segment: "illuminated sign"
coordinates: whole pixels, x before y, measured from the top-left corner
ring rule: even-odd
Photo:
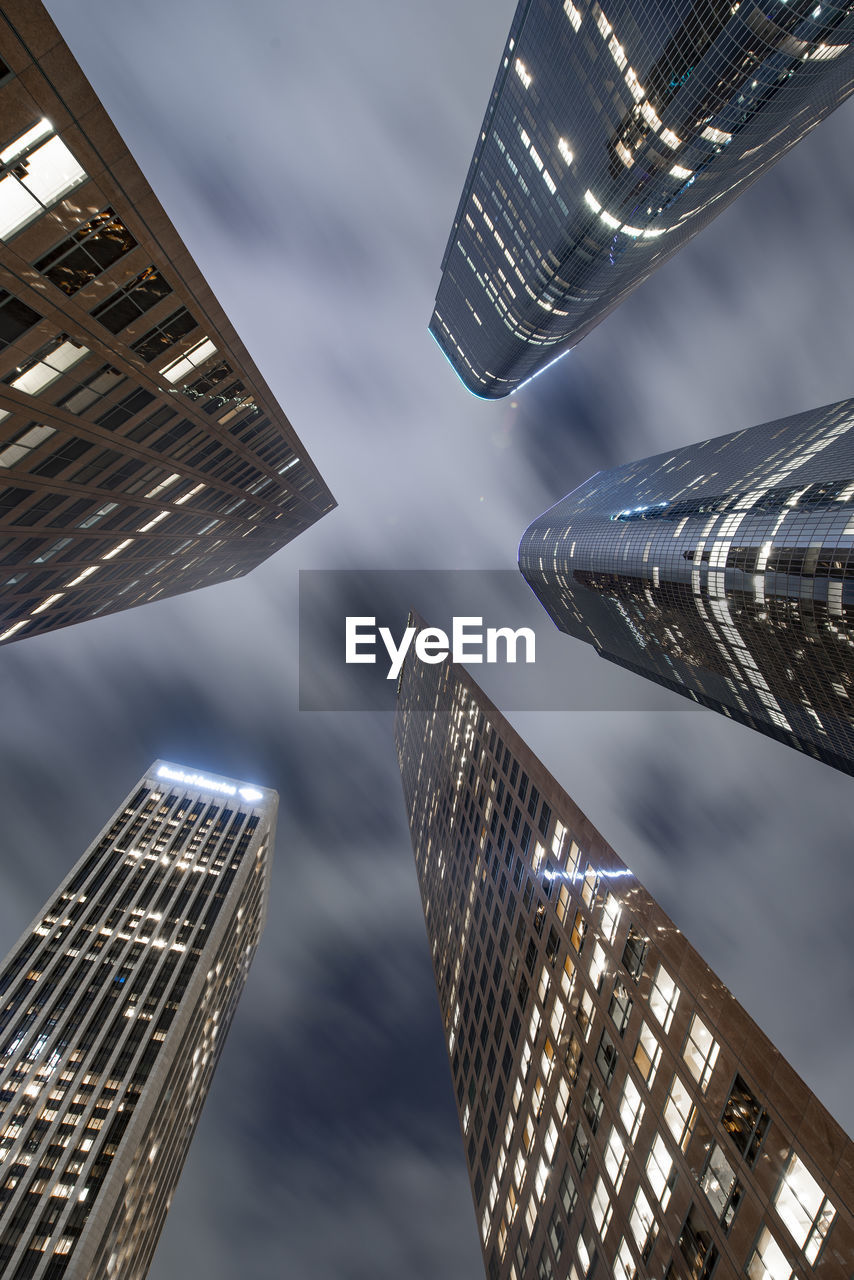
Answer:
[[[238,788],[231,784],[222,780],[211,778],[195,772],[187,772],[161,764],[157,772],[158,777],[186,785],[216,792],[232,797],[238,794],[246,801],[251,803],[263,799],[263,794],[260,790],[250,787],[244,787]]]

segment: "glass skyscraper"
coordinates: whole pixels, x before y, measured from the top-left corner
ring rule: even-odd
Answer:
[[[852,775],[854,770],[854,400],[847,400],[599,473],[539,517],[524,534],[519,549],[520,570],[558,627],[569,635],[593,644],[600,655]]]
[[[158,761],[152,766],[34,920],[0,968],[0,1273],[8,1280],[144,1280],[265,920],[278,797],[275,792]]]
[[[854,90],[854,7],[837,0],[678,0],[664,7],[650,0],[519,0],[448,242],[430,330],[467,387],[482,397],[503,397],[578,342],[637,286]]]
[[[419,663],[410,652],[401,673],[396,724],[396,741],[428,937],[488,1280],[785,1280],[848,1280],[854,1255],[854,1145],[767,1038],[462,668]]]
[[[9,0],[0,13],[0,642],[6,642],[244,574],[334,508],[331,494],[39,0]]]

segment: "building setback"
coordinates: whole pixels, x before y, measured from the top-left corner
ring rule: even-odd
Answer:
[[[418,663],[409,655],[401,675],[395,733],[420,888],[486,1270],[490,1280],[602,1279],[733,1280],[848,1280],[854,1261],[854,1146],[775,1048],[461,667]]]
[[[0,1266],[4,1280],[144,1280],[265,919],[278,796],[274,793],[222,778],[201,775],[158,761],[151,767],[11,951],[0,970]]]
[[[854,764],[854,400],[847,400],[599,473],[534,521],[521,539],[520,569],[558,628],[593,645],[600,655],[852,775]]]
[[[333,508],[335,501],[44,9],[36,0],[9,0],[0,17],[0,643],[243,575]]]
[[[841,3],[686,0],[663,7],[654,0],[519,0],[446,249],[430,330],[466,386],[481,397],[503,397],[581,340],[611,310],[852,92],[854,85],[854,9]]]

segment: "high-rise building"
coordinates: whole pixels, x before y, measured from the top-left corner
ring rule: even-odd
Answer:
[[[157,762],[150,768],[29,927],[0,969],[0,1267],[5,1280],[144,1280],[264,922],[278,798],[275,792]]]
[[[467,387],[480,396],[501,398],[577,343],[636,287],[854,90],[854,8],[845,2],[686,0],[664,7],[652,0],[519,0],[442,262],[442,276],[429,329]]]
[[[335,501],[47,14],[37,0],[8,0],[0,13],[0,639],[7,641],[242,575],[331,510]]]
[[[848,1280],[854,1261],[854,1144],[463,669],[452,664],[426,665],[408,655],[401,676],[395,733],[419,883],[485,1264],[489,1280],[643,1280],[731,1280]]]
[[[520,569],[558,628],[593,645],[600,655],[852,775],[854,769],[854,400],[847,400],[599,473],[540,516],[523,535],[519,551]]]

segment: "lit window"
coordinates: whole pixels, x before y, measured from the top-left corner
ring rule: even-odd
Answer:
[[[620,1190],[628,1163],[628,1152],[617,1127],[612,1126],[606,1143],[604,1155],[606,1169],[616,1192]]]
[[[687,1146],[696,1116],[696,1110],[690,1093],[677,1075],[674,1075],[664,1112],[664,1120],[678,1145],[684,1151]]]
[[[638,1273],[638,1269],[625,1236],[620,1242],[614,1264],[614,1270],[615,1280],[636,1280]]]
[[[611,1219],[612,1207],[604,1180],[600,1175],[596,1181],[591,1202],[591,1216],[600,1237],[604,1237]]]
[[[798,1156],[793,1151],[774,1199],[776,1210],[798,1246],[802,1248],[809,1263],[814,1264],[835,1216],[836,1210]]]
[[[767,1227],[763,1227],[753,1254],[747,1266],[747,1273],[751,1280],[791,1280],[793,1269]]]
[[[719,1051],[719,1045],[698,1015],[694,1013],[683,1055],[692,1074],[699,1084],[704,1093],[712,1075]]]
[[[174,384],[198,367],[213,355],[217,349],[214,343],[209,338],[204,338],[188,350],[184,355],[164,366],[159,371],[167,381]]]
[[[740,1075],[736,1075],[732,1091],[726,1103],[722,1117],[723,1126],[748,1164],[752,1165],[756,1158],[769,1123],[769,1116]]]
[[[33,395],[40,393],[61,377],[61,375],[80,361],[88,354],[89,348],[67,339],[61,338],[56,340],[52,348],[20,369],[8,380],[10,385],[17,390]]]
[[[631,1078],[627,1076],[619,1106],[619,1114],[625,1128],[630,1141],[634,1142],[643,1118],[645,1107],[639,1091]]]
[[[29,427],[10,444],[0,451],[0,468],[7,468],[12,466],[49,438],[55,433],[55,428],[43,425],[35,425]]]
[[[55,135],[50,121],[42,120],[0,154],[0,165],[7,166],[14,162],[14,170],[0,180],[0,239],[8,238],[37,218],[72,189],[87,179],[87,175],[60,138]]]
[[[700,1179],[700,1184],[716,1214],[718,1220],[727,1231],[731,1224],[742,1195],[742,1189],[724,1152],[718,1144],[714,1143],[709,1154],[706,1166]]]
[[[641,1027],[641,1031],[634,1055],[634,1061],[648,1086],[652,1085],[661,1056],[661,1048],[655,1036],[645,1021]]]
[[[680,992],[678,987],[662,965],[659,966],[649,997],[649,1004],[652,1012],[664,1029],[665,1033],[669,1032]]]
[[[610,891],[606,896],[602,911],[602,935],[609,944],[613,944],[622,910],[620,902]]]
[[[673,1166],[673,1160],[661,1135],[657,1133],[646,1163],[646,1173],[653,1191],[663,1210],[667,1209],[676,1176]]]
[[[650,1204],[643,1190],[639,1188],[636,1194],[630,1215],[629,1225],[636,1244],[644,1260],[649,1256],[657,1234],[657,1228]]]

